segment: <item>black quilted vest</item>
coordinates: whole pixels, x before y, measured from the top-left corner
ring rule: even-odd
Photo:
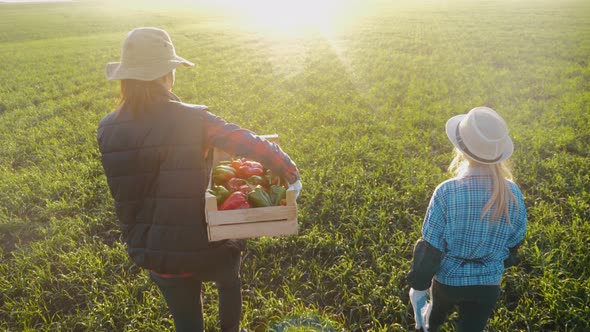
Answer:
[[[111,195],[114,199],[116,213],[119,220],[129,256],[139,266],[162,273],[179,273],[201,271],[230,260],[232,253],[219,243],[208,243],[204,209],[204,195],[208,181],[210,166],[204,157],[206,140],[206,107],[171,101],[151,105],[135,116],[131,112],[118,110],[109,114],[100,122],[97,135],[103,165]]]

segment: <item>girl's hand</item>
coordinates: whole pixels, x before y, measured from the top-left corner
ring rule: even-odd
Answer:
[[[430,304],[427,300],[427,290],[416,290],[411,287],[409,294],[410,300],[413,308],[415,321],[415,329],[419,329],[422,328],[424,332],[427,332],[428,318],[430,311]]]

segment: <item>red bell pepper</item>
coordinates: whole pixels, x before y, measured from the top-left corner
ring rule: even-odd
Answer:
[[[240,191],[236,191],[231,194],[230,195],[221,205],[218,210],[225,210],[244,209],[249,208],[251,207],[247,200],[246,195]]]
[[[248,166],[250,167],[263,169],[263,165],[258,162],[250,160],[246,160],[242,162],[242,166]]]
[[[251,186],[252,185],[246,184],[241,186],[240,185],[239,191],[245,193],[243,194],[247,194],[253,190]]]
[[[235,177],[228,180],[227,185],[228,190],[231,192],[239,191],[239,190],[241,186],[247,183],[246,180],[239,178],[238,178]]]
[[[250,160],[240,159],[242,160],[232,162],[232,167],[234,167],[236,171],[236,176],[241,177],[239,178],[247,179],[254,175],[261,176],[264,174],[264,167],[258,162]]]
[[[243,160],[241,159],[235,159],[234,161],[233,159],[229,165],[235,169],[236,170],[238,170],[243,164]]]
[[[264,173],[262,166],[259,167],[255,166],[243,165],[237,170],[236,175],[241,178],[246,179],[247,179],[254,175],[258,176],[262,176]]]

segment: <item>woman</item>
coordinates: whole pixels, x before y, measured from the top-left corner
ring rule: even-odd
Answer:
[[[416,319],[416,328],[422,327],[428,331],[437,331],[445,321],[453,306],[458,305],[459,314],[457,331],[483,331],[499,297],[501,278],[507,261],[525,237],[527,216],[521,191],[513,181],[505,162],[513,153],[513,143],[509,136],[506,122],[493,110],[486,107],[476,107],[468,113],[451,118],[446,125],[447,136],[455,147],[455,157],[449,168],[456,176],[440,184],[435,190],[427,210],[422,230],[422,237],[415,246],[412,268],[408,275],[408,282],[411,288],[410,295]],[[426,304],[426,290],[430,287],[432,303]]]
[[[243,241],[208,242],[204,208],[204,198],[211,166],[207,153],[216,147],[229,153],[257,160],[292,183],[297,194],[301,188],[297,167],[280,148],[249,131],[228,123],[209,112],[206,106],[182,103],[172,92],[175,81],[175,68],[181,64],[193,66],[190,62],[178,56],[167,32],[156,28],[138,28],[130,31],[122,45],[121,62],[106,64],[108,80],[121,80],[121,102],[118,108],[100,121],[97,135],[103,166],[129,255],[134,263],[150,271],[150,276],[163,293],[173,317],[177,331],[203,331],[201,295],[202,281],[215,281],[218,289],[221,331],[238,331],[242,304],[239,273]]]

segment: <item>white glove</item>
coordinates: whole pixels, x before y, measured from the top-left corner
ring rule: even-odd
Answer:
[[[432,302],[427,302],[426,306],[422,307],[421,312],[421,316],[424,323],[423,330],[424,332],[428,332],[429,328],[429,319],[432,309]]]
[[[292,184],[290,184],[289,189],[293,189],[295,192],[295,200],[297,199],[299,195],[302,188],[302,184],[300,180],[298,180]]]
[[[423,328],[423,332],[428,332],[428,319],[430,314],[431,308],[431,303],[427,301],[427,292],[418,290],[411,288],[409,294],[410,300],[413,308],[415,321],[415,329]]]

